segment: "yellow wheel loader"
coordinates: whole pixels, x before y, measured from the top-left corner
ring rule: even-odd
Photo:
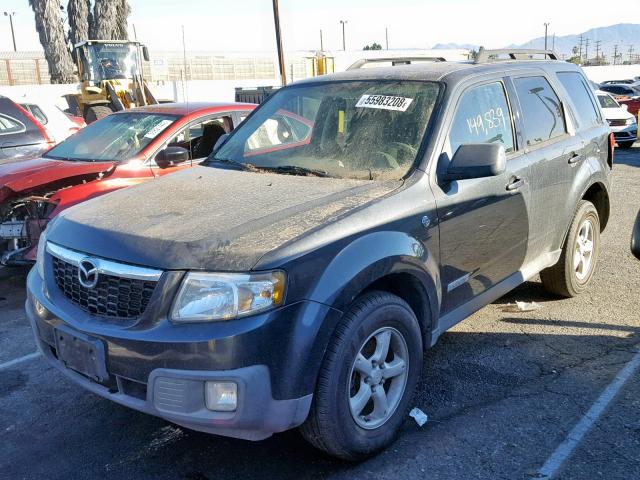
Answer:
[[[158,103],[143,80],[141,54],[145,61],[149,60],[147,47],[137,42],[108,40],[89,40],[74,45],[74,55],[80,80],[80,93],[66,95],[70,112],[83,117],[88,124],[113,112],[134,107]]]

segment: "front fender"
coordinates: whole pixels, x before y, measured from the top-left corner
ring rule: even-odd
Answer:
[[[390,231],[378,231],[360,237],[347,245],[334,257],[321,274],[310,294],[310,299],[344,311],[360,293],[377,280],[391,274],[405,273],[412,275],[421,282],[429,301],[431,318],[437,318],[441,297],[439,282],[437,257],[425,248],[423,243],[406,233]]]

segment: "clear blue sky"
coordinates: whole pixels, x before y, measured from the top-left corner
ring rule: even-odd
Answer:
[[[469,0],[280,0],[283,39],[286,50],[309,50],[319,48],[319,30],[323,29],[325,49],[341,49],[341,19],[349,21],[346,26],[347,48],[361,49],[363,45],[374,42],[384,43],[384,31],[389,28],[390,48],[426,48],[438,42],[471,43],[494,47],[523,42],[543,34],[543,22],[551,22],[550,33],[561,35],[581,32],[589,28],[619,23],[640,23],[640,9],[632,6],[635,2],[626,3],[627,8],[604,8],[601,0],[493,0],[488,2]],[[155,50],[181,50],[181,25],[185,25],[187,48],[193,50],[246,51],[273,50],[274,42],[271,0],[130,0],[132,10],[131,23],[135,24],[139,39]],[[15,11],[16,41],[20,50],[38,50],[39,44],[28,0],[2,0],[0,11]],[[7,17],[0,16],[0,51],[12,49]]]

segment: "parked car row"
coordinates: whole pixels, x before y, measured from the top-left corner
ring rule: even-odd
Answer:
[[[609,191],[615,139],[603,112],[612,107],[600,105],[580,68],[557,60],[526,60],[519,50],[503,61],[487,50],[472,63],[442,62],[356,70],[310,79],[279,89],[251,113],[254,105],[163,105],[116,113],[100,119],[36,159],[0,165],[0,202],[4,207],[5,262],[37,261],[28,278],[27,314],[45,360],[78,384],[110,400],[196,430],[255,441],[297,426],[310,443],[336,457],[356,461],[380,451],[394,440],[407,416],[424,361],[424,352],[449,328],[538,273],[547,289],[559,296],[576,296],[589,286],[599,261],[600,235],[609,220]]]

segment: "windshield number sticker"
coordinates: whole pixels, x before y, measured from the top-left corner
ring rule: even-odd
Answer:
[[[406,111],[413,101],[413,99],[404,97],[384,95],[374,95],[364,94],[357,102],[356,107],[363,108],[383,109],[403,112]]]
[[[169,125],[174,121],[171,120],[162,120],[145,134],[144,137],[147,138],[153,139],[154,138]]]
[[[494,109],[493,108],[485,112],[474,117],[468,117],[466,120],[470,134],[478,135],[483,132],[486,135],[492,130],[496,128],[506,128],[506,121],[501,107]]]

